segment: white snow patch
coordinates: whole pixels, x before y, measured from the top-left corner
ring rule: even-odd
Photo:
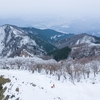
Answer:
[[[76,46],[77,44],[88,43],[95,42],[95,39],[92,37],[88,36],[84,36],[84,37],[80,39],[76,42]]]
[[[4,41],[5,33],[4,28],[6,27],[0,27],[0,51],[1,53],[4,47]]]
[[[64,28],[69,28],[71,26],[66,25],[64,25],[60,27]]]
[[[10,95],[10,96],[14,95],[15,97],[8,99],[11,100],[16,100],[14,99],[19,98],[19,100],[99,100],[100,96],[100,84],[98,83],[94,84],[96,85],[89,83],[78,83],[74,85],[70,82],[69,81],[65,82],[58,81],[45,75],[38,73],[34,72],[36,73],[33,74],[27,71],[13,70],[0,70],[0,75],[4,75],[4,77],[8,78],[12,81],[11,82],[4,85],[4,87],[7,86],[7,89],[5,93],[4,93],[6,97],[6,95]],[[51,88],[52,84],[55,84],[55,88]],[[19,92],[16,91],[16,88],[19,88]]]

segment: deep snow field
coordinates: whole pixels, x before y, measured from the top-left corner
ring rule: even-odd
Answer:
[[[100,100],[100,82],[93,84],[90,82],[82,81],[84,82],[78,82],[74,84],[72,82],[65,80],[67,81],[58,81],[55,76],[45,75],[44,74],[35,72],[33,75],[31,72],[23,70],[24,71],[18,70],[4,70],[0,69],[0,75],[4,75],[5,78],[9,78],[11,81],[10,83],[6,83],[3,87],[7,86],[7,89],[4,94],[6,95],[4,96],[9,95],[9,100]],[[54,84],[55,84],[55,87],[53,88],[50,87]]]

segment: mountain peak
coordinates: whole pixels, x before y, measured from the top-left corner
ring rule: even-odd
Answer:
[[[11,28],[9,27],[15,27],[16,28],[18,26],[7,24],[3,24],[5,25],[0,26],[1,27],[7,28],[7,27]]]

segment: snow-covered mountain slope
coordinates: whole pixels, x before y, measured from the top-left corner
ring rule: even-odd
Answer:
[[[71,49],[71,51],[69,57],[74,58],[72,59],[78,58],[78,59],[86,57],[91,57],[95,56],[100,55],[100,38],[95,36],[89,35],[85,33],[81,34],[79,34],[71,37],[67,39],[64,39],[60,41],[59,40],[57,44],[56,42],[56,46],[61,49],[62,48],[69,46]]]
[[[83,34],[79,34],[71,37],[67,39],[64,39],[60,41],[56,44],[59,48],[62,48],[68,46],[76,45],[83,44],[87,44],[85,43],[92,44],[90,43],[94,44],[92,43],[96,44],[100,44],[100,38],[90,35],[89,35],[85,33],[81,33]]]
[[[10,83],[6,83],[3,87],[7,87],[7,88],[4,94],[6,96],[4,97],[9,96],[9,99],[7,100],[99,100],[100,96],[100,89],[99,82],[95,84],[91,84],[93,83],[86,81],[88,82],[76,83],[75,85],[68,81],[64,81],[64,82],[56,80],[57,79],[51,76],[47,76],[42,74],[36,73],[33,74],[27,71],[13,70],[0,70],[0,75],[2,75],[6,78],[8,78],[12,81]],[[54,83],[55,87],[51,88],[51,87]],[[99,80],[99,77],[98,78]]]
[[[38,55],[42,54],[46,54],[48,48],[47,48],[49,45],[49,50],[51,50],[55,49],[55,47],[39,38],[35,37],[37,36],[31,35],[31,37],[28,33],[16,26],[10,25],[6,24],[8,25],[4,25],[0,27],[0,56],[2,57],[6,57],[4,56],[8,57],[19,56],[23,50],[23,48],[24,50],[25,48],[24,53],[26,49],[26,52],[29,52],[31,56],[35,54]]]
[[[60,32],[58,32],[54,30],[48,29],[43,29],[45,30],[38,29],[31,27],[23,27],[25,28],[20,28],[27,32],[35,35],[46,41],[50,43],[54,43],[59,40],[67,38],[72,36],[75,34],[67,34]]]

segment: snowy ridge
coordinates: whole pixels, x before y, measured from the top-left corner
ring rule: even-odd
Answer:
[[[57,41],[59,42],[55,44],[57,47],[61,49],[68,46],[71,48],[71,53],[70,51],[69,57],[73,58],[73,59],[77,58],[78,59],[87,57],[91,57],[95,56],[100,55],[100,38],[98,37],[94,37],[96,36],[89,35],[85,33],[81,34],[79,34],[66,39],[64,39],[60,41]]]
[[[94,44],[98,44],[96,43],[100,44],[100,39],[91,35],[85,34],[87,33],[83,33],[81,34],[75,35],[69,38],[61,40],[60,42],[59,40],[57,44],[56,42],[56,46],[60,48],[62,48],[68,46],[72,46],[82,44],[92,44],[90,43]]]
[[[0,57],[9,57],[20,56],[21,51],[24,49],[26,49],[26,51],[33,55],[36,54],[37,54],[37,55],[46,53],[46,52],[43,47],[42,49],[41,46],[38,45],[35,40],[30,38],[28,33],[23,30],[20,28],[16,26],[12,25],[9,25],[7,24],[0,27]],[[42,40],[41,41],[42,43]]]
[[[36,47],[36,45],[35,41],[30,39],[27,35],[27,33],[26,33],[22,30],[15,26],[7,25],[3,25],[5,26],[1,26],[0,29],[0,38],[1,36],[0,42],[1,48],[0,53],[3,53],[5,50],[6,48],[6,54],[2,56],[9,56],[11,53],[12,52],[14,51],[13,49],[13,45],[15,48],[16,44],[17,46],[15,49],[16,50],[17,47],[19,47],[20,48],[24,45],[28,44],[35,45]]]

